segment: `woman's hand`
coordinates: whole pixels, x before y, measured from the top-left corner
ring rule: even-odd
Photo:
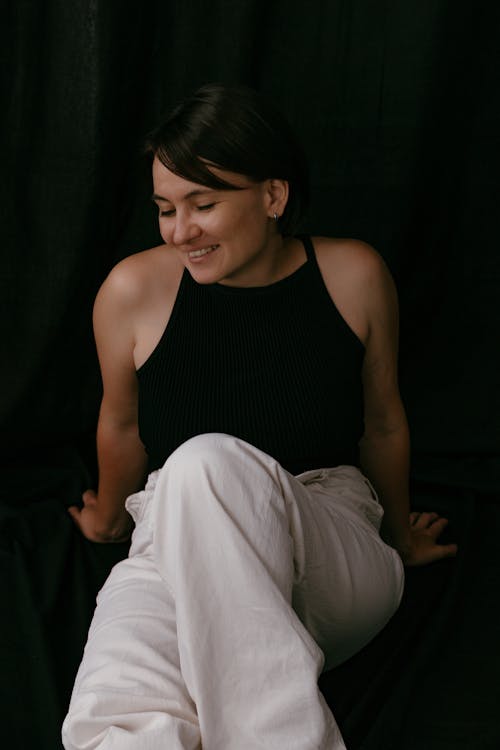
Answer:
[[[439,544],[437,540],[448,524],[448,520],[433,512],[411,512],[410,517],[410,538],[409,543],[404,549],[398,550],[405,566],[422,566],[446,558],[455,556],[457,552],[457,544]]]
[[[104,524],[99,514],[99,509],[97,495],[93,490],[88,490],[82,495],[83,503],[83,507],[73,506],[68,507],[68,511],[77,526],[88,541],[100,543],[115,543],[127,541],[130,537],[133,526],[133,522],[131,517],[125,509],[117,520],[111,526]]]

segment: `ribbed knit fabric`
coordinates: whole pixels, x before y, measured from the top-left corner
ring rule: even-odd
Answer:
[[[361,374],[364,347],[340,315],[324,284],[310,238],[302,237],[308,260],[290,276],[265,287],[239,288],[216,284],[200,286],[185,269],[171,317],[157,347],[137,372],[139,384],[139,430],[150,459],[150,471],[159,468],[176,448],[189,438],[201,433],[220,432],[240,437],[274,457],[289,471],[295,474],[310,469],[358,463],[358,443],[363,431],[363,412]]]

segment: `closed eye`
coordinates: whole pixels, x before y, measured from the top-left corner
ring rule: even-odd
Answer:
[[[213,208],[217,204],[213,201],[212,203],[196,206],[196,210],[201,211],[207,211]],[[168,209],[166,210],[160,211],[160,217],[171,217],[175,215],[175,209]]]

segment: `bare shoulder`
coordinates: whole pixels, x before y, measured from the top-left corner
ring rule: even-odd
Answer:
[[[117,306],[123,309],[129,309],[138,308],[147,301],[168,290],[169,286],[176,288],[181,270],[177,258],[172,254],[165,251],[166,246],[162,245],[130,255],[114,266],[100,288],[96,300],[96,306]]]
[[[342,238],[312,237],[316,253],[317,261],[327,289],[340,312],[363,343],[366,343],[374,317],[378,317],[387,308],[389,314],[394,314],[397,303],[395,287],[389,270],[380,254],[370,244],[356,239]]]
[[[340,274],[349,276],[352,281],[356,280],[360,283],[372,280],[376,277],[389,273],[386,265],[381,255],[370,245],[362,240],[345,238],[314,237],[313,241],[318,262],[323,273],[328,276]]]
[[[184,268],[176,253],[170,252],[168,246],[163,245],[128,256],[113,268],[101,287],[95,301],[94,310],[94,329],[98,349],[114,352],[119,344],[134,364],[134,368],[139,368],[146,360],[158,342],[169,320],[176,298]]]

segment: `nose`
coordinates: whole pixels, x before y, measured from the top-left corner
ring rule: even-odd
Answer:
[[[196,220],[196,219],[190,211],[182,211],[178,210],[175,216],[175,224],[172,235],[172,243],[176,245],[182,245],[187,243],[200,236],[201,230]]]

